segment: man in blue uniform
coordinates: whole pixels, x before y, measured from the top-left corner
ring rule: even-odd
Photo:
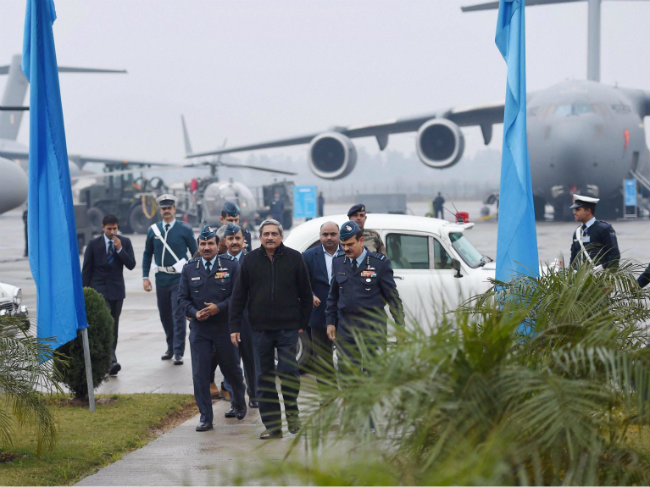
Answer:
[[[217,255],[218,244],[215,232],[206,226],[199,236],[199,250],[201,257],[192,258],[183,268],[179,286],[179,304],[185,316],[190,317],[190,343],[192,359],[192,372],[195,399],[201,415],[196,431],[206,431],[213,428],[213,415],[210,385],[211,359],[216,356],[222,371],[233,391],[232,400],[233,417],[242,420],[246,415],[243,378],[235,348],[231,344],[228,324],[228,315],[230,300],[239,265],[235,259],[227,255]]]
[[[230,201],[226,201],[223,207],[220,218],[220,226],[224,226],[230,223],[240,226],[243,235],[246,243],[247,249],[251,251],[252,239],[250,232],[241,225],[240,220],[240,210],[236,203]]]
[[[252,330],[248,317],[248,311],[244,310],[241,323],[240,342],[234,343],[238,348],[239,353],[243,362],[249,400],[249,407],[254,408],[260,407],[257,400],[257,362],[254,350]],[[228,223],[225,228],[225,237],[227,248],[227,254],[233,257],[241,264],[243,258],[248,252],[242,229],[240,226],[233,223]]]
[[[372,252],[364,247],[363,230],[353,221],[348,221],[340,227],[340,243],[345,255],[333,258],[332,281],[327,300],[326,316],[327,334],[330,340],[336,340],[337,347],[353,363],[359,363],[359,350],[355,337],[355,333],[368,343],[380,348],[385,345],[387,330],[387,316],[384,308],[387,303],[391,313],[398,326],[403,326],[404,316],[402,303],[397,290],[390,261],[382,254]]]
[[[595,208],[600,199],[594,197],[584,196],[575,194],[574,199],[574,204],[570,207],[573,211],[575,220],[582,224],[574,230],[571,249],[570,265],[574,267],[586,261],[596,269],[617,268],[620,257],[620,253],[615,232],[609,223],[595,219]]]
[[[118,234],[118,220],[116,216],[111,214],[104,216],[102,223],[102,235],[90,241],[85,250],[82,271],[82,279],[83,285],[95,289],[103,296],[112,316],[114,321],[113,336],[113,351],[109,375],[116,376],[121,369],[115,353],[118,339],[119,320],[125,295],[125,287],[123,273],[124,267],[132,271],[136,264],[133,248],[130,239]]]
[[[154,224],[148,229],[143,257],[143,289],[149,293],[152,289],[152,285],[148,275],[152,267],[155,274],[157,303],[160,317],[166,337],[167,349],[160,359],[169,361],[173,356],[175,365],[182,365],[185,346],[186,330],[186,318],[183,310],[178,304],[178,286],[181,271],[188,255],[192,256],[197,250],[197,245],[191,228],[176,220],[175,196],[168,194],[163,194],[157,198],[161,213],[162,221]]]
[[[321,384],[321,376],[326,376],[334,370],[332,348],[332,343],[327,336],[326,328],[325,311],[333,270],[333,261],[336,256],[344,254],[339,245],[339,226],[334,222],[326,222],[320,226],[320,245],[310,248],[303,253],[303,258],[308,269],[313,296],[313,308],[309,324],[311,336],[314,364],[313,368],[318,380]]]

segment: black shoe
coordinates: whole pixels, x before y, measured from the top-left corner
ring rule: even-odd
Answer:
[[[120,364],[116,362],[111,367],[109,371],[109,375],[113,377],[117,376],[118,372],[121,370],[121,366]]]
[[[249,407],[252,408],[259,408],[259,404],[258,401],[251,400],[250,402],[249,400]]]
[[[174,359],[173,364],[176,365],[183,365],[183,356],[178,354],[176,354],[175,356],[174,354]]]
[[[238,420],[240,420],[240,421],[244,419],[247,413],[247,411],[244,407],[243,409],[236,409],[235,411],[235,415]]]
[[[289,416],[287,419],[288,427],[288,431],[292,434],[296,434],[300,430],[301,426],[300,420],[299,420],[298,416]]]
[[[277,439],[282,438],[282,432],[281,430],[271,429],[267,429],[262,433],[260,434],[259,439],[263,440],[272,439]]]
[[[229,407],[231,408],[227,410],[224,415],[227,418],[233,418],[237,416],[237,410],[233,407]]]
[[[173,353],[171,350],[167,350],[161,357],[161,360],[168,360],[172,359],[173,355]]]
[[[208,431],[213,429],[213,423],[201,422],[196,426],[195,430],[198,432],[201,432]]]

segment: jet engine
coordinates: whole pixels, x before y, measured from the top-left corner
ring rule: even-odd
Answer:
[[[308,159],[309,167],[314,174],[325,179],[340,179],[350,174],[356,165],[357,155],[356,149],[351,140],[344,135],[337,132],[326,132],[315,137],[311,142],[309,148]]]
[[[433,119],[426,122],[419,128],[416,138],[416,148],[419,159],[425,164],[430,167],[438,169],[449,167],[457,163],[460,159],[464,150],[464,136],[458,125],[449,120],[444,119]]]

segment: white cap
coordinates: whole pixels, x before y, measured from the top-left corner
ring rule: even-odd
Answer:
[[[174,195],[170,194],[161,194],[161,195],[157,197],[157,201],[160,206],[170,206],[175,205],[176,201],[176,197]]]
[[[573,199],[574,203],[570,207],[570,209],[575,209],[584,206],[585,204],[592,205],[596,205],[600,201],[599,198],[574,194]]]

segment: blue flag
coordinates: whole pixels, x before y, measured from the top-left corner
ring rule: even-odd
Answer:
[[[28,206],[29,260],[37,291],[37,337],[42,338],[52,337],[51,347],[54,349],[77,337],[77,330],[88,326],[85,310],[72,197],[57,65],[52,26],[56,17],[53,0],[27,0],[22,65],[24,73],[30,84],[30,129]]]
[[[524,0],[500,0],[496,37],[495,41],[507,64],[507,82],[504,115],[504,127],[499,204],[499,211],[496,268],[496,280],[507,281],[521,274],[535,277],[539,275],[539,269],[534,208],[532,193],[526,129],[526,100]]]

